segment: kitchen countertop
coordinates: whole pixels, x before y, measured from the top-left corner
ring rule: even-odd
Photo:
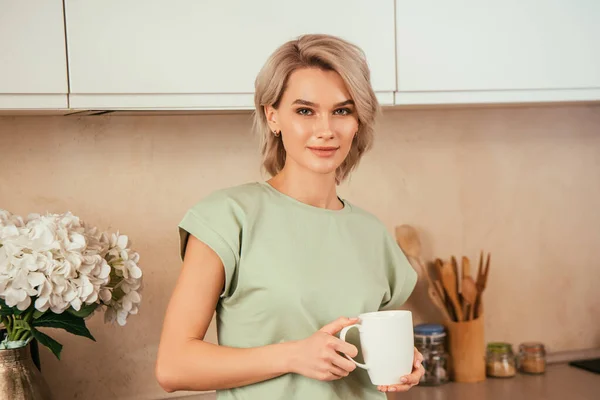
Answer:
[[[518,374],[513,378],[487,378],[484,382],[474,383],[457,383],[453,382],[435,387],[426,387],[416,386],[406,393],[396,393],[388,396],[388,400],[458,400],[463,399],[486,400],[565,400],[591,400],[600,398],[600,375],[564,364],[549,364],[545,375],[528,375]]]
[[[548,365],[545,375],[528,375],[518,374],[513,378],[487,378],[484,382],[474,383],[458,383],[452,382],[436,387],[426,387],[416,386],[406,393],[393,393],[388,396],[388,400],[537,400],[591,400],[599,398],[600,386],[600,375],[581,369],[570,366],[566,363]],[[217,398],[214,393],[202,393],[175,398],[179,400],[213,400]]]

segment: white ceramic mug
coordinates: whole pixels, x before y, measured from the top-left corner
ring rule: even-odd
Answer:
[[[355,326],[359,331],[360,342],[365,364],[361,364],[350,357],[345,355],[359,367],[367,370],[372,384],[377,385],[388,385],[401,384],[400,379],[412,372],[414,355],[414,346],[412,312],[404,310],[394,310],[365,313],[358,315],[359,323],[343,328],[340,334],[340,339],[345,341],[346,333]]]

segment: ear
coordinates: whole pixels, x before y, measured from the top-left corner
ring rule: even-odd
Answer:
[[[279,125],[277,121],[278,121],[278,113],[276,109],[272,106],[265,106],[264,109],[265,115],[271,131],[273,132],[276,131],[280,131]]]

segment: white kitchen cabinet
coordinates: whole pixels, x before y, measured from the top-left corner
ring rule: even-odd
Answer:
[[[270,53],[282,43],[304,33],[326,33],[338,35],[359,45],[365,52],[372,71],[372,83],[382,103],[392,105],[396,82],[394,31],[394,0],[305,0],[300,2],[276,0],[172,0],[65,0],[70,82],[70,101],[73,108],[119,109],[145,109],[193,108],[200,109],[253,108],[254,78]]]
[[[581,100],[600,100],[600,0],[420,0],[396,0],[397,90],[395,104],[430,104],[576,101]]]
[[[26,1],[8,0],[0,0],[0,110],[13,109],[66,109],[68,88],[63,11],[63,0],[30,0]]]

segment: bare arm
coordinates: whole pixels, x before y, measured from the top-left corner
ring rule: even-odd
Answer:
[[[224,272],[221,260],[209,247],[194,237],[190,236],[182,269],[166,312],[158,353],[155,372],[158,382],[165,391],[172,392],[180,390],[199,391],[223,389],[242,386],[266,380],[288,373],[297,373],[314,379],[331,380],[342,378],[355,368],[354,364],[336,352],[343,352],[351,356],[356,356],[357,348],[333,336],[345,326],[355,323],[353,319],[341,318],[325,326],[307,339],[246,349],[221,346],[203,341],[224,284]]]

